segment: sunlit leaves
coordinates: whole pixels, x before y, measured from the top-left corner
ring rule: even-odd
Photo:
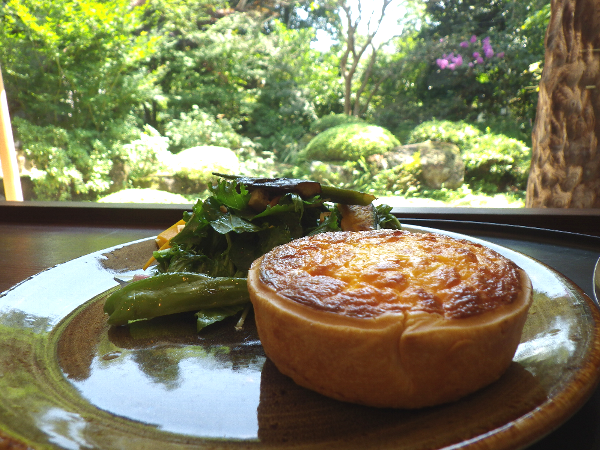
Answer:
[[[90,1],[44,0],[9,0],[0,11],[0,56],[7,73],[5,81],[11,94],[11,108],[13,114],[28,118],[38,124],[60,124],[67,128],[92,128],[98,130],[106,129],[108,123],[129,114],[145,95],[151,95],[151,89],[140,89],[149,73],[138,64],[153,53],[157,38],[140,31],[144,12],[144,7],[132,8],[127,0]]]

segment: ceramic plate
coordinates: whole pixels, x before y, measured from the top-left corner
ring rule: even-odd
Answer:
[[[455,403],[416,411],[369,408],[335,401],[299,387],[279,373],[263,352],[251,315],[240,332],[235,330],[235,320],[226,321],[196,333],[194,317],[186,314],[109,329],[102,309],[104,297],[117,285],[113,278],[136,274],[155,246],[152,238],[108,249],[53,267],[0,294],[0,444],[73,449],[172,449],[203,448],[235,449],[340,448],[465,449],[515,449],[529,445],[563,423],[589,398],[598,381],[600,360],[599,313],[590,299],[574,284],[540,262],[503,247],[477,240],[509,257],[529,273],[534,286],[534,299],[513,364],[498,382]],[[426,229],[406,226],[406,230],[421,231]]]

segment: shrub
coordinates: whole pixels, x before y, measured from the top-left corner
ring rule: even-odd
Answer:
[[[432,120],[423,123],[414,128],[410,134],[407,143],[417,143],[429,140],[433,141],[450,142],[456,144],[461,150],[471,145],[474,139],[478,138],[483,134],[478,128],[463,121],[456,122]]]
[[[192,110],[187,113],[181,113],[179,118],[173,120],[166,125],[165,130],[165,134],[170,140],[170,152],[177,153],[182,150],[194,147],[207,145],[225,147],[232,149],[238,149],[243,147],[252,145],[251,141],[238,134],[233,126],[227,119],[216,117],[194,105]]]
[[[33,167],[30,174],[32,181],[35,200],[96,200],[99,195],[118,189],[133,185],[136,180],[156,171],[160,154],[167,152],[168,140],[151,127],[146,126],[142,132],[133,122],[114,123],[112,128],[104,132],[94,130],[80,129],[67,130],[53,125],[38,126],[18,117],[14,119],[15,134],[20,142],[26,159]]]
[[[129,143],[122,146],[121,157],[125,160],[128,170],[127,178],[129,186],[133,185],[137,180],[155,172],[164,158],[164,155],[169,155],[169,139],[160,135],[157,130],[146,124],[143,132],[140,133],[139,138],[134,140]]]
[[[361,123],[350,123],[329,128],[312,139],[302,153],[302,157],[309,160],[332,161],[356,161],[374,154],[385,154],[401,143],[387,130],[378,126]]]
[[[466,165],[465,180],[474,190],[489,193],[503,192],[513,190],[525,190],[531,161],[531,150],[521,141],[497,134],[490,134],[479,137],[474,141],[472,146],[462,152]]]
[[[421,168],[419,155],[417,152],[413,161],[405,164],[401,164],[390,169],[379,171],[374,177],[371,184],[372,189],[378,195],[394,195],[398,196],[413,195],[423,189],[422,181]]]
[[[239,170],[239,161],[234,151],[225,147],[211,146],[200,146],[187,149],[171,157],[169,170],[175,173],[191,174],[201,172],[219,172],[232,174],[236,174]]]
[[[313,134],[317,134],[322,132],[328,129],[341,125],[352,123],[364,123],[364,120],[356,116],[352,116],[347,114],[338,114],[332,113],[322,117],[318,119],[310,125],[309,131]]]
[[[267,77],[267,83],[261,91],[260,95],[245,126],[248,135],[257,138],[262,151],[273,152],[281,162],[287,160],[298,151],[298,143],[306,133],[311,122],[317,119],[313,104],[310,98],[311,94],[309,89],[300,87],[292,80],[278,79],[284,75],[274,68],[277,74]]]
[[[363,187],[360,185],[362,176],[366,173],[360,163],[352,162],[346,162],[338,164],[319,161],[306,161],[291,168],[286,174],[287,177],[315,181],[327,185],[343,188],[360,190]]]
[[[123,121],[114,123],[110,129],[103,132],[94,130],[80,129],[67,130],[56,125],[38,126],[16,116],[13,120],[16,138],[20,143],[24,154],[27,160],[33,167],[31,174],[34,196],[38,200],[94,200],[99,194],[108,190],[112,185],[111,171],[116,160],[128,158],[123,153],[122,143],[135,138],[135,133],[139,134],[139,129],[135,129],[135,124]]]

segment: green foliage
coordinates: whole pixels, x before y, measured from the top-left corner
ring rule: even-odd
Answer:
[[[339,79],[340,45],[322,53],[310,47],[316,36],[311,23],[334,34],[342,27],[330,1],[282,3],[247,2],[245,12],[236,11],[236,1],[155,0],[133,8],[129,0],[6,0],[0,10],[0,56],[16,137],[35,169],[33,174],[37,199],[90,200],[117,188],[132,186],[156,169],[167,145],[175,153],[194,146],[211,145],[235,149],[245,175],[277,176],[286,171],[321,177],[335,185],[421,196],[425,191],[413,166],[378,172],[367,166],[366,156],[385,152],[401,142],[436,140],[457,143],[467,161],[467,182],[476,191],[493,192],[524,188],[529,162],[530,135],[537,102],[537,87],[543,66],[544,34],[550,15],[550,1],[468,0],[409,2],[413,23],[403,22],[403,34],[394,41],[395,53],[381,54],[367,83],[367,91],[378,86],[363,121],[343,114],[343,89]],[[496,52],[505,52],[504,58],[491,58],[483,65],[443,71],[434,63],[443,53],[456,52],[471,35],[489,36]],[[324,161],[323,165],[285,166],[297,157]],[[380,125],[375,139],[365,131],[369,124]]]
[[[417,143],[429,140],[433,141],[448,142],[454,143],[462,149],[469,147],[473,141],[482,135],[482,132],[476,127],[463,121],[455,122],[444,120],[432,120],[423,123],[414,128],[410,134],[407,143]]]
[[[381,107],[375,113],[376,122],[395,132],[398,123],[427,121],[433,118],[474,122],[479,119],[494,132],[506,134],[530,144],[530,137],[537,106],[538,68],[544,57],[544,34],[549,20],[550,4],[549,0],[532,0],[521,2],[502,0],[487,1],[475,0],[462,1],[452,0],[441,2],[426,0],[424,4],[425,10],[420,30],[399,41],[401,50],[392,63],[397,65],[391,76],[382,86],[383,92]],[[463,49],[461,43],[468,43],[475,34],[479,43],[488,36],[496,54],[482,64],[468,65],[475,49],[472,43]],[[461,53],[465,62],[454,70],[440,69],[435,60],[451,53]]]
[[[107,190],[110,185],[109,173],[112,166],[110,155],[113,151],[108,142],[102,140],[103,136],[96,132],[77,129],[69,130],[52,125],[42,126],[35,125],[23,119],[16,117],[14,123],[16,137],[21,141],[25,156],[35,166],[31,174],[33,182],[35,195],[37,200],[60,200],[93,199],[97,193]]]
[[[289,30],[277,20],[266,22],[252,14],[235,13],[225,8],[217,12],[217,6],[185,0],[162,0],[152,3],[152,12],[148,21],[155,33],[163,36],[157,53],[148,63],[148,68],[160,74],[158,80],[162,93],[162,99],[146,104],[146,119],[160,129],[166,129],[172,120],[181,120],[181,114],[190,114],[194,105],[211,116],[225,118],[236,132],[257,141],[263,151],[273,152],[283,159],[296,149],[296,144],[317,116],[330,111],[339,99],[336,63],[331,61],[331,56],[322,57],[309,47],[315,32],[311,29]]]
[[[146,11],[145,7],[131,8],[129,0],[88,0],[81,2],[62,0],[8,0],[0,10],[0,57],[16,135],[26,156],[37,169],[33,171],[34,192],[37,200],[92,200],[111,187],[113,164],[127,161],[129,151],[122,144],[135,140],[143,123],[135,114],[139,106],[156,95],[152,73],[140,64],[152,54],[158,40],[142,30],[142,18]]]
[[[259,142],[263,150],[272,151],[282,160],[286,160],[299,149],[298,143],[322,110],[330,111],[331,106],[337,102],[337,73],[334,62],[329,58],[324,59],[315,51],[310,48],[310,43],[314,36],[314,31],[309,29],[299,30],[288,30],[276,20],[271,25],[265,55],[263,62],[265,66],[264,82],[254,104],[250,106],[251,112],[244,125],[248,134],[260,138]]]
[[[208,145],[225,147],[233,149],[238,149],[242,147],[251,147],[253,142],[237,133],[230,121],[222,117],[216,117],[200,109],[197,105],[193,105],[191,111],[180,113],[179,118],[174,119],[166,124],[165,129],[165,134],[170,140],[170,151],[176,153],[182,150],[198,146]]]
[[[357,161],[362,158],[375,154],[384,154],[401,144],[388,130],[378,126],[359,123],[349,123],[330,128],[319,134],[311,140],[302,153],[302,157],[309,160],[332,161]]]
[[[93,129],[99,131],[107,130],[114,121],[122,120],[147,98],[154,94],[151,74],[139,64],[154,52],[156,40],[140,30],[144,7],[131,8],[129,0],[87,0],[83,3],[66,0],[8,0],[0,10],[0,59],[3,65],[6,88],[10,95],[10,106],[13,116],[22,117],[40,126],[51,125],[66,129]]]
[[[389,75],[382,84],[380,90],[380,100],[376,109],[372,114],[374,122],[391,130],[399,137],[403,134],[395,132],[398,128],[403,129],[406,123],[416,124],[431,119],[434,115],[428,105],[424,103],[420,89],[422,80],[430,65],[427,54],[428,45],[419,35],[416,30],[410,30],[394,43],[398,49],[396,53],[391,56],[389,62]]]
[[[465,176],[465,182],[471,186],[474,190],[489,193],[494,193],[515,190],[525,190],[531,161],[531,151],[525,144],[517,140],[494,134],[487,134],[476,139],[471,146],[462,152],[466,167]]]
[[[309,129],[311,133],[317,134],[322,132],[330,128],[341,125],[345,124],[354,123],[364,123],[364,120],[356,116],[344,114],[339,114],[331,113],[320,118],[311,124]]]
[[[157,171],[160,161],[164,160],[164,154],[168,155],[169,139],[160,135],[157,130],[146,124],[143,132],[141,132],[138,139],[135,139],[119,148],[116,149],[120,158],[124,160],[128,170],[128,181],[130,185],[137,180],[147,176]]]
[[[284,160],[298,149],[297,143],[306,132],[311,121],[316,118],[313,106],[310,102],[307,89],[303,89],[293,81],[276,81],[269,77],[269,83],[262,91],[253,109],[251,118],[247,125],[248,132],[261,140],[257,141],[264,150],[274,152],[279,155],[280,159]]]
[[[379,195],[384,195],[405,196],[416,195],[424,189],[421,177],[421,171],[420,160],[417,154],[413,161],[409,163],[396,166],[390,169],[380,171],[374,175],[370,188]]]
[[[206,12],[211,9],[206,4],[182,0],[164,0],[152,3],[153,13],[148,20],[156,21],[154,33],[164,37],[159,42],[157,53],[147,64],[159,74],[157,81],[162,92],[162,98],[147,105],[149,118],[159,125],[173,119],[179,118],[181,113],[189,113],[195,104],[202,110],[213,116],[223,115],[234,124],[240,123],[242,116],[248,112],[247,101],[253,101],[247,90],[255,88],[266,73],[263,61],[266,50],[262,43],[264,36],[256,22],[249,15],[231,14],[216,21]]]
[[[489,0],[485,1],[477,0],[446,0],[441,2],[433,0],[425,0],[425,11],[427,15],[432,21],[430,25],[424,28],[423,34],[435,38],[443,37],[451,35],[457,31],[467,28],[475,34],[479,35],[489,31],[490,27],[496,26],[501,27],[504,21],[502,15],[508,5],[509,1],[505,0]]]
[[[215,180],[214,172],[235,175],[240,174],[240,166],[237,152],[225,147],[213,146],[197,146],[182,151],[176,154],[167,154],[163,160],[165,164],[161,175],[166,175],[170,181],[165,187],[172,189],[179,193],[200,196]],[[151,176],[141,182],[141,186],[148,182],[148,186],[156,186],[161,187],[161,176]]]
[[[149,126],[142,132],[127,122],[116,123],[109,129],[102,133],[92,130],[75,129],[69,130],[50,125],[39,126],[17,117],[14,121],[16,137],[21,141],[24,154],[34,168],[31,172],[36,200],[95,200],[98,196],[111,190],[116,180],[121,185],[116,188],[131,186],[138,179],[156,170],[160,154],[166,151],[167,141]],[[115,173],[116,167],[120,173]]]
[[[289,171],[285,172],[284,176],[292,178],[312,180],[327,185],[342,188],[354,189],[364,191],[361,181],[362,175],[366,174],[365,167],[360,161],[358,162],[347,161],[340,164],[330,163],[319,161],[305,161],[292,167]]]

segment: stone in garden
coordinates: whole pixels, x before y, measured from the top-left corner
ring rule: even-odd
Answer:
[[[419,144],[407,144],[409,145],[398,146],[388,153],[371,155],[367,158],[367,162],[378,170],[386,170],[401,165],[413,163],[415,158],[415,154],[419,152]]]
[[[458,147],[454,144],[445,142],[426,141],[419,143],[396,147],[392,151],[382,155],[372,155],[367,161],[379,170],[385,170],[401,165],[413,163],[418,155],[423,182],[430,188],[437,189],[444,187],[450,189],[457,189],[464,183],[465,169],[465,164]]]
[[[464,182],[465,168],[465,164],[459,149],[455,144],[444,142],[436,142],[426,141],[420,149],[420,158],[422,173],[425,182],[430,188],[437,189],[444,187],[450,189],[458,189]]]

